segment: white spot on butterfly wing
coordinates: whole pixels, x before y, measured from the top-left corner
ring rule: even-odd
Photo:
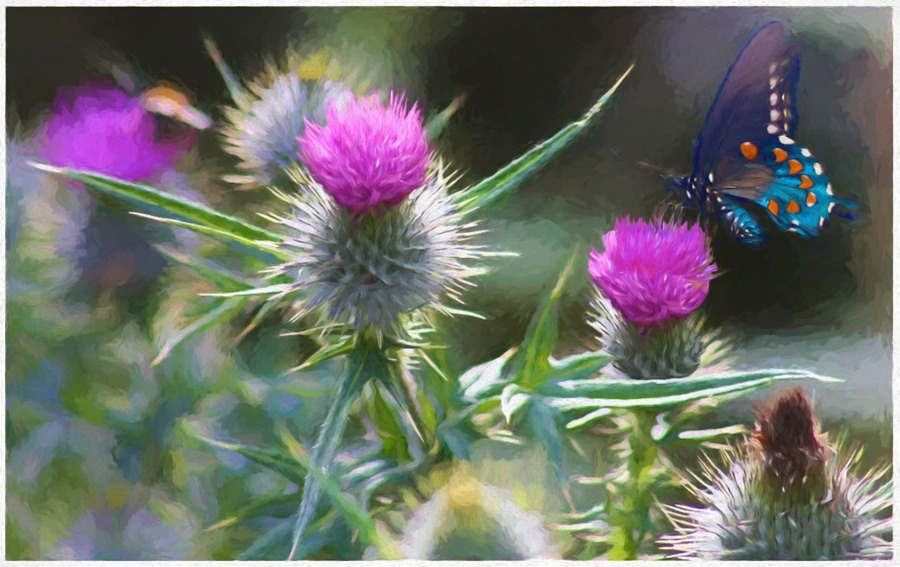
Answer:
[[[708,175],[708,179],[710,183],[713,183],[714,181],[714,176],[713,172],[710,172]]]
[[[835,204],[836,203],[832,202],[828,204],[828,213],[831,214],[835,206]]]
[[[789,137],[785,135],[783,135],[778,138],[780,143],[784,145],[792,145],[796,142],[795,141]]]
[[[811,154],[810,150],[804,147],[804,148],[801,149],[801,154],[805,157],[811,157],[812,154]]]
[[[771,77],[769,80],[769,86],[770,90],[775,90],[776,86],[777,85],[779,81],[775,77]]]
[[[771,110],[770,111],[770,119],[773,123],[774,122],[780,119],[781,115],[781,114],[777,109],[773,109]]]
[[[768,124],[767,129],[768,133],[773,135],[778,134],[781,130],[777,125],[773,124]]]
[[[778,93],[773,92],[770,96],[769,100],[772,107],[776,106],[778,102]]]
[[[834,195],[832,185],[831,183],[828,183],[826,188],[826,192],[829,196],[833,196]]]
[[[777,64],[773,62],[773,63],[770,64],[769,69],[769,73],[770,75],[774,75],[776,70],[777,70],[778,66]]]
[[[813,166],[814,172],[818,175],[822,175],[823,173],[823,168],[820,163],[816,162]]]
[[[820,217],[818,224],[819,228],[821,229],[824,227],[825,223],[825,219],[824,217]]]

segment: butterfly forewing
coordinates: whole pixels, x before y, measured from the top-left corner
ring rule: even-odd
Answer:
[[[741,144],[747,141],[761,142],[773,136],[793,134],[797,118],[795,104],[796,83],[799,72],[799,48],[790,42],[781,23],[773,22],[761,28],[746,45],[728,72],[709,110],[705,125],[700,134],[694,168],[708,174],[723,155],[741,156]]]

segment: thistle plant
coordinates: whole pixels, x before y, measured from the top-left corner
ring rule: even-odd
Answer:
[[[288,302],[296,308],[292,326],[322,345],[295,370],[299,371],[335,358],[343,359],[343,368],[317,439],[308,454],[292,450],[290,455],[217,442],[297,481],[289,462],[302,469],[302,501],[292,529],[264,535],[248,556],[272,547],[285,534],[293,541],[291,557],[300,558],[316,545],[306,537],[311,525],[323,528],[316,520],[319,501],[324,493],[367,542],[377,543],[378,535],[352,498],[359,497],[364,507],[374,487],[427,462],[467,451],[447,435],[455,426],[437,421],[451,413],[467,420],[468,409],[457,415],[453,399],[441,399],[447,405],[438,409],[412,363],[418,357],[445,379],[453,373],[443,364],[436,364],[425,351],[435,345],[435,316],[466,312],[454,305],[483,269],[482,260],[496,253],[475,246],[473,216],[504,197],[578,137],[600,114],[628,71],[586,114],[492,175],[460,191],[449,192],[452,183],[434,149],[433,138],[450,115],[446,110],[426,127],[417,104],[408,107],[402,97],[335,97],[322,124],[304,118],[304,130],[297,140],[297,163],[284,168],[290,183],[275,190],[286,208],[265,214],[271,230],[155,188],[97,172],[36,163],[40,169],[81,182],[108,195],[125,200],[153,214],[142,216],[215,238],[243,254],[269,278],[269,286],[193,256],[172,251],[166,256],[194,269],[218,289],[209,310],[167,341],[155,363],[187,338],[235,316],[253,297],[268,296],[259,313]],[[395,463],[387,468],[360,465],[375,472],[358,495],[349,498],[331,481],[332,465],[341,453],[342,439],[356,400],[363,396],[364,426],[382,440],[381,453]],[[230,89],[237,84],[226,65],[220,65]],[[564,364],[583,371],[583,361],[573,360]],[[231,94],[236,101],[247,93],[236,88]],[[546,416],[546,407],[537,404],[534,413]]]
[[[747,441],[724,451],[722,466],[707,460],[702,470],[688,486],[701,506],[679,505],[666,507],[676,533],[661,537],[658,544],[674,558],[729,560],[832,560],[891,559],[893,546],[882,537],[892,530],[891,516],[885,513],[892,505],[892,483],[889,466],[870,471],[860,471],[858,465],[860,452],[847,452],[842,443],[831,444],[819,428],[806,392],[797,388],[774,396],[760,412],[755,427]]]
[[[589,260],[589,273],[598,290],[592,304],[598,317],[591,323],[599,333],[605,350],[614,358],[613,365],[630,377],[639,379],[680,377],[692,374],[698,367],[707,340],[703,334],[701,316],[696,312],[706,297],[716,269],[706,237],[698,225],[690,226],[673,222],[650,222],[626,219],[617,220],[613,229],[603,236],[604,252],[592,251]]]
[[[290,216],[269,215],[270,219],[284,226],[286,237],[279,247],[289,260],[269,271],[290,282],[267,290],[295,301],[298,318],[313,311],[324,329],[348,328],[339,340],[353,345],[337,397],[329,412],[313,455],[316,465],[328,468],[339,444],[351,405],[370,379],[385,381],[387,388],[395,392],[401,371],[390,347],[411,339],[406,329],[416,311],[429,308],[448,313],[444,298],[460,300],[460,292],[481,269],[468,265],[486,254],[470,243],[472,225],[464,222],[441,167],[431,168],[432,155],[419,109],[414,105],[408,110],[404,98],[392,95],[386,106],[375,96],[330,102],[326,126],[309,124],[300,140],[300,158],[310,173],[308,178],[298,171],[293,177],[301,186],[294,195],[278,194],[292,207]],[[294,551],[315,511],[318,495],[317,482],[308,478],[295,532]]]

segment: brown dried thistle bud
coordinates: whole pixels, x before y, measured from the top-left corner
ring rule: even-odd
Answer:
[[[792,501],[807,500],[812,497],[822,498],[825,485],[824,478],[826,455],[829,448],[819,430],[808,395],[803,389],[799,387],[776,396],[758,409],[757,422],[751,437],[751,444],[758,451],[767,473],[766,477],[778,492],[790,496]]]

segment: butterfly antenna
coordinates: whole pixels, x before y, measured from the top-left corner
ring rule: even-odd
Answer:
[[[630,162],[641,168],[656,172],[664,179],[679,176],[679,172],[668,168],[664,168],[642,160],[635,160],[620,150],[618,149],[611,149],[612,153],[621,160]]]

